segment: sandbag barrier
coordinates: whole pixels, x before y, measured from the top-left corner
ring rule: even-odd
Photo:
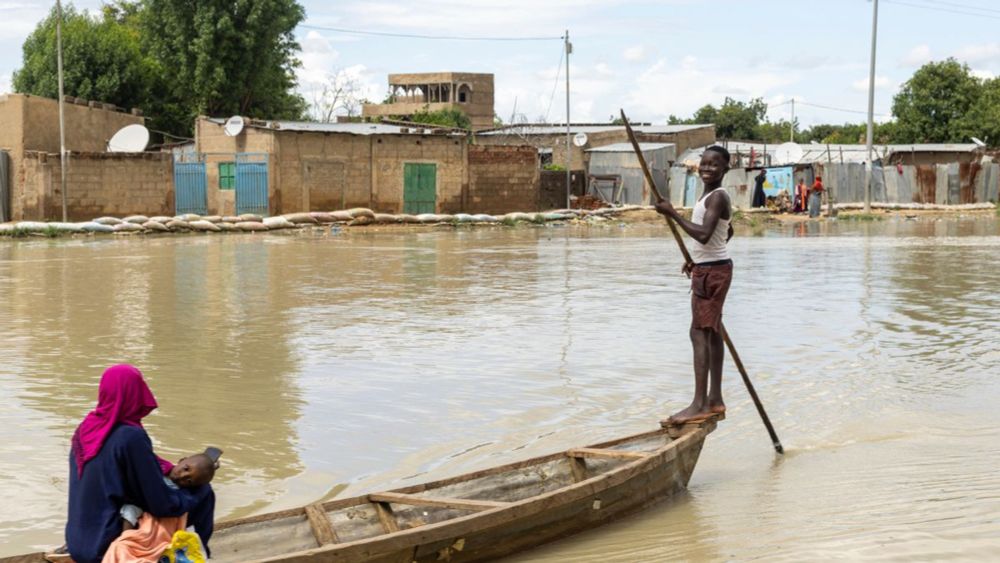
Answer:
[[[393,214],[377,213],[364,207],[330,212],[300,212],[268,217],[252,214],[233,216],[183,214],[171,217],[136,215],[121,218],[106,216],[83,222],[46,222],[28,221],[0,224],[0,236],[56,236],[72,234],[150,234],[195,232],[214,233],[237,232],[258,232],[305,228],[327,225],[361,226],[368,225],[499,225],[510,226],[522,223],[543,224],[553,222],[577,222],[600,221],[619,214],[641,209],[652,209],[645,205],[592,210],[578,209],[562,209],[536,213],[514,212],[501,215],[479,214]]]

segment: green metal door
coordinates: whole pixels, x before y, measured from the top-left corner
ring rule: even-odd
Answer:
[[[432,213],[436,212],[436,164],[418,163],[404,163],[404,213],[413,214]]]

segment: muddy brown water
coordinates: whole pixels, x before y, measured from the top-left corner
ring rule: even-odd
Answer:
[[[433,479],[653,428],[660,417],[685,405],[691,391],[688,296],[677,251],[663,227],[612,225],[607,228],[558,227],[292,236],[202,236],[158,238],[0,241],[0,556],[60,543],[65,511],[67,448],[73,428],[94,403],[100,373],[107,364],[128,360],[143,369],[161,405],[146,424],[160,454],[175,458],[211,444],[224,448],[224,467],[216,479],[221,519]],[[788,453],[778,458],[731,364],[725,369],[729,417],[708,440],[687,494],[612,525],[517,556],[518,562],[876,558],[899,559],[996,559],[1000,554],[1000,303],[1000,225],[994,217],[797,224],[738,236],[731,246],[737,268],[725,319]]]

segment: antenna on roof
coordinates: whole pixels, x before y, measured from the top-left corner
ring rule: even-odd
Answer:
[[[986,143],[982,140],[974,136],[970,138],[973,142],[975,144],[980,148],[986,147]]]
[[[224,131],[227,136],[234,137],[239,135],[243,131],[245,124],[244,120],[241,116],[238,115],[228,118],[224,125]]]
[[[106,147],[108,152],[143,152],[148,145],[150,136],[148,129],[142,125],[138,124],[133,124],[125,127],[116,132],[108,142]]]
[[[778,164],[794,164],[799,162],[803,155],[803,150],[798,144],[791,142],[781,143],[775,150],[774,157]]]

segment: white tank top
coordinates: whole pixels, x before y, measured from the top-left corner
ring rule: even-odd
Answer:
[[[696,240],[692,240],[691,255],[694,264],[730,259],[726,245],[730,220],[720,218],[714,231],[706,244],[702,244]],[[702,226],[706,211],[705,200],[720,191],[728,200],[730,194],[720,187],[702,196],[697,202],[693,210],[692,222]]]

